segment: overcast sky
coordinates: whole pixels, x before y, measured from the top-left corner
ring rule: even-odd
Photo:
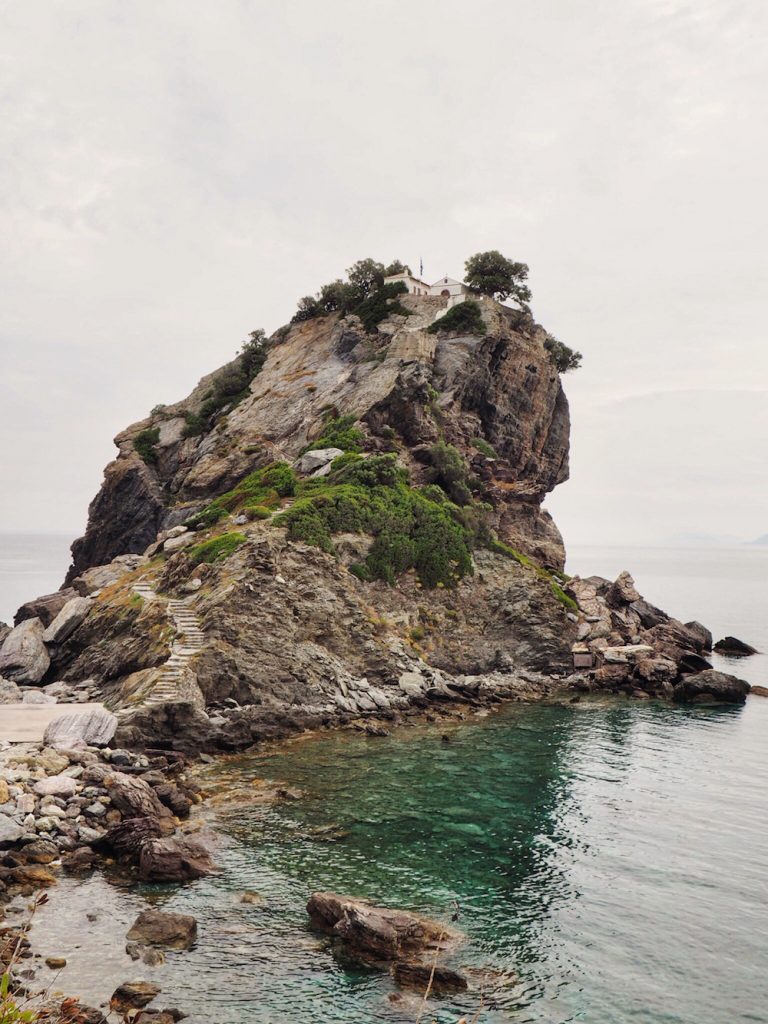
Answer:
[[[692,533],[749,538],[768,531],[768,204],[766,200],[768,7],[757,0],[541,0],[412,1],[370,0],[131,0],[34,0],[0,7],[0,530],[81,530],[117,432],[157,404],[185,397],[198,378],[231,357],[251,328],[271,330],[290,318],[296,301],[364,256],[424,263],[425,276],[460,275],[467,255],[490,247],[530,264],[534,314],[548,329],[584,354],[583,369],[564,378],[572,409],[572,478],[547,503],[569,543],[655,543]]]

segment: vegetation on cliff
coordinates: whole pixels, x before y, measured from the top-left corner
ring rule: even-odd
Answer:
[[[408,291],[403,282],[384,284],[385,276],[409,271],[398,259],[387,267],[372,259],[368,258],[357,262],[347,270],[347,281],[339,279],[322,286],[316,296],[306,296],[299,300],[297,310],[291,322],[301,322],[331,313],[338,312],[343,315],[354,314],[360,317],[367,332],[372,333],[386,316],[394,312],[407,316],[411,313],[396,300],[398,296]]]
[[[251,332],[248,340],[243,343],[241,350],[234,363],[220,372],[216,377],[210,391],[197,411],[185,413],[186,424],[185,437],[197,436],[207,431],[217,413],[225,407],[233,408],[245,399],[250,392],[250,384],[262,368],[266,359],[266,339],[264,330],[259,329]]]
[[[486,332],[486,328],[482,318],[480,306],[474,300],[467,300],[452,307],[441,317],[429,326],[428,333],[446,333],[450,332],[465,333],[471,333],[484,336]]]
[[[502,302],[510,298],[517,302],[524,309],[528,308],[532,295],[529,287],[525,284],[529,271],[527,264],[510,260],[496,250],[491,250],[474,254],[465,262],[465,281],[472,291],[495,299]]]

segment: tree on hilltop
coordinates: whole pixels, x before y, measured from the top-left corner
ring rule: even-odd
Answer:
[[[511,298],[526,310],[531,300],[531,291],[525,283],[529,270],[527,264],[511,261],[495,249],[473,255],[465,262],[465,281],[472,291],[502,301]]]
[[[407,274],[412,276],[411,268],[407,265],[396,259],[384,269],[384,276],[387,277],[403,274]]]
[[[385,273],[385,269],[383,264],[372,259],[368,258],[356,262],[353,266],[347,269],[349,283],[357,289],[361,298],[365,298],[373,292],[383,286]]]

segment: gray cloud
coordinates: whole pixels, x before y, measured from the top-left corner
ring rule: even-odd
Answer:
[[[296,300],[364,255],[425,261],[426,274],[458,273],[470,252],[491,246],[530,263],[537,319],[586,356],[583,369],[565,380],[574,410],[574,474],[549,502],[567,538],[659,539],[687,530],[748,535],[766,530],[764,389],[768,380],[764,183],[767,8],[725,1],[557,2],[535,6],[486,0],[471,5],[426,0],[403,9],[377,0],[264,2],[73,2],[6,6],[0,14],[0,228],[6,243],[0,256],[0,449],[3,454],[0,529],[80,529],[116,432],[157,403],[182,397],[200,376],[230,356],[253,326],[272,329],[289,318]]]

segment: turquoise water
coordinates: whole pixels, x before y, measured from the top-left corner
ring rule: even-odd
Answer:
[[[768,1021],[767,801],[764,777],[768,700],[752,697],[745,709],[685,710],[633,702],[511,707],[487,718],[457,725],[403,728],[387,738],[335,735],[296,742],[277,754],[235,761],[210,779],[247,792],[254,778],[275,778],[304,790],[302,799],[269,807],[248,806],[220,813],[219,825],[231,838],[218,855],[223,874],[177,891],[130,893],[110,887],[100,878],[60,893],[38,928],[46,930],[47,953],[58,953],[87,910],[100,905],[110,934],[126,925],[147,898],[200,917],[200,942],[191,953],[171,955],[165,967],[136,970],[122,953],[107,959],[99,926],[70,953],[70,977],[83,991],[97,994],[130,976],[150,976],[163,986],[162,1004],[178,1004],[201,1020],[227,1024],[288,1021],[325,1022],[414,1021],[419,1000],[392,1003],[393,986],[387,975],[344,969],[324,940],[309,933],[303,906],[310,891],[326,888],[449,919],[457,902],[467,941],[450,963],[471,972],[476,989],[460,998],[435,999],[425,1020],[454,1023],[462,1013],[472,1017],[484,992],[479,1021],[701,1024]],[[262,895],[261,905],[242,905],[237,897],[246,888]],[[67,902],[66,932],[52,923],[61,900]]]

